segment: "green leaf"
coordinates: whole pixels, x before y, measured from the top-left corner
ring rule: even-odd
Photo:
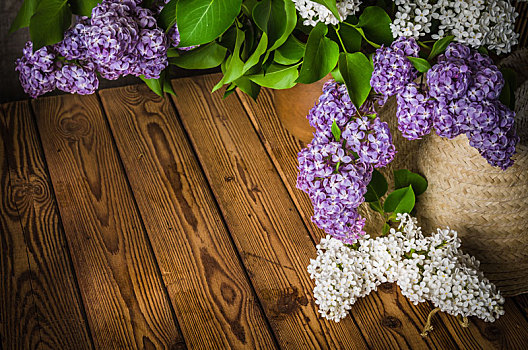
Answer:
[[[259,94],[261,87],[257,84],[250,80],[248,77],[242,76],[234,82],[237,87],[242,91],[251,97],[255,100],[256,100]]]
[[[163,97],[165,92],[173,95],[177,95],[173,89],[169,76],[169,70],[168,68],[160,73],[160,78],[156,79],[148,79],[143,76],[140,76],[141,80],[145,82],[148,87],[155,93],[159,96]]]
[[[165,30],[167,30],[172,27],[172,26],[176,21],[177,4],[179,0],[170,0],[170,2],[165,5],[162,10],[158,16],[157,23],[158,21],[158,26],[164,29]]]
[[[232,26],[224,33],[222,35],[218,40],[218,43],[230,51],[233,51],[236,42],[237,30],[237,26]]]
[[[427,60],[431,60],[438,55],[444,52],[449,44],[453,41],[454,37],[455,36],[447,36],[435,42],[430,53]]]
[[[370,80],[373,72],[373,66],[367,57],[362,52],[358,52],[354,53],[341,53],[339,57],[339,70],[345,82],[352,103],[353,103],[358,110],[367,98],[371,90]]]
[[[395,188],[398,189],[407,187],[411,185],[416,196],[420,195],[425,192],[428,186],[427,180],[422,176],[416,173],[414,173],[406,169],[400,169],[394,171],[394,176]]]
[[[383,227],[382,228],[382,235],[386,235],[390,230],[391,227],[390,226],[388,223],[384,223]]]
[[[34,51],[35,51],[47,45],[51,45],[62,41],[66,30],[71,25],[72,14],[68,5],[67,0],[40,0],[35,13],[31,18],[30,23],[30,33]]]
[[[405,188],[398,189],[389,194],[385,201],[384,206],[384,211],[387,213],[410,213],[414,207],[415,203],[415,195],[412,186],[409,186]]]
[[[155,93],[163,98],[164,84],[162,77],[158,79],[148,79],[143,76],[140,76],[141,80],[145,82],[148,87]]]
[[[91,13],[93,8],[98,5],[101,1],[102,0],[69,0],[69,2],[71,9],[72,13],[78,15],[91,17]]]
[[[359,18],[359,21],[356,27],[362,28],[365,36],[368,40],[378,44],[383,44],[388,45],[394,40],[390,26],[391,20],[389,16],[381,7],[375,6],[366,7]]]
[[[300,41],[291,33],[285,43],[276,50],[274,55],[274,59],[277,63],[287,65],[294,64],[298,62],[302,59],[306,45]]]
[[[516,77],[517,73],[510,68],[502,67],[500,70],[505,80],[505,84],[498,99],[505,105],[508,106],[511,110],[515,110],[515,101],[516,81]]]
[[[181,52],[175,48],[173,47],[172,47],[167,50],[167,56],[168,58],[172,58],[179,57]]]
[[[189,69],[206,69],[216,67],[222,63],[226,55],[227,49],[213,41],[213,42],[187,52],[181,53],[176,57],[169,58],[170,63],[182,68]]]
[[[169,77],[165,77],[165,78],[163,81],[163,92],[171,94],[175,96],[176,96],[176,94],[171,83],[170,79],[167,78]]]
[[[255,23],[260,29],[268,35],[268,47],[270,51],[274,50],[282,45],[287,39],[295,27],[297,22],[297,15],[294,3],[289,0],[262,0],[254,7],[252,15]]]
[[[374,169],[371,180],[367,186],[367,191],[364,196],[366,202],[378,202],[380,198],[384,196],[388,189],[388,185],[387,181],[383,175],[378,170]]]
[[[484,46],[480,46],[477,50],[478,52],[482,54],[489,55],[489,53],[486,47]]]
[[[264,72],[257,74],[248,76],[249,79],[255,83],[261,86],[276,89],[287,89],[295,86],[295,82],[298,77],[298,65],[288,66],[281,65],[273,63],[268,69],[264,74]]]
[[[229,85],[225,91],[223,97],[223,99],[225,99],[229,96],[236,91],[236,85],[233,83]]]
[[[336,4],[336,0],[312,0],[315,2],[320,4],[324,6],[329,10],[330,10],[337,20],[341,22],[341,17],[338,11]]]
[[[331,127],[331,131],[333,135],[336,142],[339,142],[341,137],[341,131],[335,120],[334,120]]]
[[[360,51],[362,42],[362,36],[360,32],[355,28],[351,26],[345,25],[339,25],[339,34],[340,36],[346,51],[350,53]],[[329,32],[328,36],[337,43],[340,41],[336,33],[337,29]]]
[[[418,71],[422,73],[426,73],[431,67],[430,63],[427,60],[420,58],[408,56],[407,57]]]
[[[325,37],[328,30],[327,26],[320,22],[319,22],[310,33],[306,46],[304,54],[304,59],[297,82],[307,84],[313,83],[321,79],[333,70],[339,58],[339,47],[335,42]]]
[[[339,83],[344,83],[344,80],[339,70],[339,67],[337,66],[332,70],[331,74],[334,80]]]
[[[181,39],[180,46],[184,47],[203,44],[210,42],[215,39],[227,30],[232,25],[235,20],[236,16],[240,13],[242,0],[177,0],[176,19]]]
[[[21,28],[29,27],[31,18],[35,12],[38,5],[39,0],[24,0],[22,5],[18,12],[16,17],[11,26],[8,33],[12,33]]]
[[[225,68],[223,69],[224,75],[220,81],[215,86],[212,91],[213,93],[220,88],[225,84],[231,83],[238,78],[243,75],[244,63],[240,57],[240,50],[245,38],[245,32],[238,28],[236,28],[236,41],[234,49],[225,62]]]
[[[242,10],[244,14],[248,17],[250,17],[252,16],[252,12],[254,8],[258,2],[258,0],[243,0],[242,5]]]
[[[242,75],[258,63],[262,55],[266,52],[268,41],[267,34],[263,32],[260,40],[259,43],[256,48],[248,59],[244,64],[243,69],[241,76]]]
[[[364,32],[362,28],[354,26],[354,27],[366,42],[367,42],[372,46],[377,49],[381,47],[382,46],[368,39]]]

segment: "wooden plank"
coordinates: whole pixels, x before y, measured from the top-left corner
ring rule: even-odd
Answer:
[[[96,96],[80,96],[75,95],[45,98],[34,100],[37,122],[70,249],[75,267],[95,345],[98,349],[133,348],[159,349],[184,346],[158,269],[127,184]]]
[[[177,94],[174,100],[215,196],[261,302],[281,346],[287,348],[365,348],[365,344],[359,331],[350,318],[338,324],[326,321],[319,317],[312,295],[313,284],[306,270],[310,258],[315,256],[315,249],[290,199],[238,100],[234,99],[223,101],[219,95],[210,93],[218,75],[189,79],[176,80],[173,84]]]
[[[304,145],[284,128],[274,109],[274,98],[272,90],[264,89],[256,102],[240,92],[238,94],[279,173],[283,179],[307,226],[317,241],[324,233],[309,221],[313,211],[311,203],[307,195],[294,187],[297,175],[297,154]],[[351,311],[355,317],[367,340],[372,339],[371,346],[382,343],[387,332],[383,326],[387,324],[400,325],[414,325],[400,334],[406,344],[420,344],[420,331],[432,306],[424,303],[417,306],[410,304],[395,288],[388,285],[364,299],[358,301]],[[460,327],[456,319],[448,315],[441,314],[440,319],[435,321],[435,330],[426,340],[432,346],[436,347],[443,342],[448,342],[451,337],[463,348],[479,346],[489,347],[507,344],[522,344],[522,338],[525,334],[514,334],[504,343],[497,343],[496,339],[490,340],[485,325],[478,322],[465,329]],[[508,315],[498,321],[495,325],[504,334],[508,333],[507,329],[515,329],[517,324],[524,324],[520,313],[511,303],[507,303],[506,308]],[[380,314],[390,315],[382,318]],[[389,319],[395,322],[388,322]]]
[[[275,348],[273,338],[264,316],[244,271],[203,174],[188,142],[169,99],[163,99],[152,93],[145,84],[131,87],[100,91],[101,99],[141,213],[166,285],[188,347],[193,348],[245,348]]]
[[[20,102],[3,106],[4,114],[0,109],[0,121],[2,132],[2,142],[0,152],[1,175],[0,230],[0,271],[2,283],[0,295],[0,335],[5,349],[18,348],[34,349],[43,347],[60,348],[91,349],[92,344],[79,293],[75,280],[56,206],[32,119],[28,103]]]
[[[304,145],[284,128],[274,109],[274,98],[272,90],[264,89],[256,102],[238,90],[238,94],[252,122],[299,210],[307,226],[317,241],[325,234],[309,221],[313,211],[311,203],[307,195],[294,187],[297,175],[297,154]],[[418,340],[413,340],[418,334],[432,306],[426,304],[412,305],[404,298],[398,295],[397,289],[387,286],[364,300],[360,300],[352,310],[352,314],[356,316],[361,329],[366,335],[367,340],[371,338],[377,343],[381,341],[380,323],[383,325],[389,322],[376,316],[380,312],[379,308],[404,324],[414,324],[414,331],[408,330],[406,342],[413,344],[419,344]],[[456,319],[448,315],[440,314],[441,322],[437,321],[435,331],[430,335],[431,341],[448,337],[448,333],[452,336],[458,345],[464,348],[479,346],[489,347],[501,345],[522,344],[523,337],[528,338],[528,333],[512,333],[507,330],[516,329],[518,325],[526,326],[519,311],[511,302],[506,302],[506,309],[507,315],[494,324],[501,334],[511,334],[508,339],[489,336],[489,327],[479,322],[474,323],[467,329],[461,328]],[[369,328],[369,324],[376,327]]]

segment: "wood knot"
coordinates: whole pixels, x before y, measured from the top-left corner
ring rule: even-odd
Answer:
[[[382,319],[382,325],[385,327],[392,329],[400,328],[402,324],[400,320],[397,318],[393,316],[387,316]]]
[[[277,300],[276,305],[277,312],[280,314],[291,314],[298,310],[300,306],[304,306],[308,305],[308,300],[305,295],[300,296],[297,288],[293,287],[290,289],[288,289],[284,292],[280,293]]]
[[[78,114],[67,118],[62,118],[59,122],[59,129],[63,136],[69,139],[77,140],[87,136],[91,134],[91,125],[88,119],[83,115]]]
[[[234,180],[234,177],[232,176],[225,176],[224,178],[225,182],[229,182]]]
[[[43,179],[36,176],[32,175],[29,180],[23,179],[19,179],[15,180],[11,190],[13,194],[13,199],[16,203],[20,203],[33,201],[40,202],[46,201],[49,198],[48,187],[47,183]]]
[[[235,303],[237,294],[235,290],[231,286],[224,282],[222,282],[220,286],[220,290],[222,297],[229,305],[233,305]]]

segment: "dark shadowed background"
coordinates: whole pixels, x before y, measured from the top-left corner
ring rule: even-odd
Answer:
[[[25,99],[28,98],[21,87],[18,80],[18,74],[14,71],[15,61],[22,53],[22,49],[25,43],[29,38],[29,33],[27,28],[18,31],[12,34],[8,34],[9,27],[16,16],[18,10],[23,2],[23,0],[0,0],[0,72],[2,75],[0,82],[0,103]],[[517,32],[522,32],[519,46],[526,46],[528,43],[528,3],[519,2],[516,6],[520,15],[516,25]],[[100,88],[128,85],[141,81],[137,78],[129,76],[115,81],[100,79]],[[217,70],[201,71],[188,71],[180,69],[175,69],[174,74],[175,77],[181,77],[203,74]]]

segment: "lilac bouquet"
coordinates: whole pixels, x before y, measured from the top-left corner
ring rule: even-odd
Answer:
[[[151,9],[140,7],[141,1],[125,0],[104,0],[91,10],[91,15],[78,17],[75,24],[65,32],[63,40],[53,45],[47,45],[35,51],[32,42],[28,42],[23,51],[23,57],[17,60],[16,69],[20,75],[20,80],[25,92],[34,98],[56,89],[71,93],[92,94],[97,90],[99,83],[99,76],[106,79],[114,80],[127,75],[132,75],[146,79],[159,79],[163,72],[168,66],[167,52],[169,48],[178,46],[180,37],[176,23],[166,32],[159,27],[155,17],[163,8],[164,2]]]
[[[348,243],[353,243],[364,234],[363,228],[365,221],[356,210],[363,201],[374,167],[382,167],[391,162],[396,152],[387,123],[380,121],[372,107],[365,104],[359,112],[351,102],[345,86],[331,81],[325,84],[322,95],[314,108],[312,108],[308,116],[310,123],[316,130],[313,141],[299,153],[299,173],[296,186],[309,195],[314,207],[313,221],[318,227]]]
[[[458,43],[452,43],[447,46],[445,53],[438,56],[437,63],[426,72],[426,83],[417,84],[413,81],[418,74],[407,57],[418,57],[418,46],[413,38],[406,39],[400,38],[389,47],[377,49],[374,59],[374,71],[371,81],[374,91],[383,95],[384,99],[396,94],[398,107],[397,113],[398,127],[404,137],[410,140],[421,138],[434,128],[437,134],[443,137],[452,138],[464,133],[470,142],[491,165],[505,169],[513,164],[512,156],[515,152],[515,146],[519,139],[514,128],[514,112],[498,100],[506,81],[501,72],[489,57]],[[405,52],[401,47],[403,43],[412,48]]]
[[[332,72],[345,84],[355,107],[360,108],[371,88],[368,75],[356,74],[358,70],[370,73],[372,66],[368,59],[375,50],[389,45],[399,36],[419,38],[423,47],[450,34],[458,42],[507,54],[519,37],[511,28],[517,15],[509,1],[396,1],[376,2],[377,6],[363,0],[341,0],[331,1],[289,0],[65,0],[59,4],[54,0],[39,0],[37,6],[23,7],[11,27],[11,31],[29,26],[32,42],[27,44],[16,66],[24,90],[32,97],[37,97],[56,88],[69,93],[90,94],[97,89],[100,78],[114,80],[127,75],[139,76],[157,93],[172,92],[168,82],[171,65],[187,69],[206,69],[219,67],[224,75],[213,91],[225,86],[225,97],[238,88],[256,99],[261,87],[285,89],[300,83],[307,84],[315,82]],[[448,20],[450,12],[472,19],[468,28]],[[405,57],[394,56],[393,66],[406,67],[407,73],[413,74]],[[468,17],[468,11],[474,11],[473,18]],[[417,50],[406,54],[415,57]],[[431,32],[438,25],[438,33]]]
[[[375,112],[375,103],[384,104],[390,96],[397,96],[397,110],[398,128],[404,137],[410,140],[422,138],[434,128],[440,136],[451,138],[464,133],[471,143],[490,164],[505,169],[513,164],[512,156],[518,139],[513,125],[515,113],[498,100],[505,82],[502,74],[488,56],[472,50],[462,44],[449,43],[442,54],[438,55],[436,64],[425,72],[420,83],[415,83],[420,73],[415,66],[424,63],[419,59],[420,48],[415,38],[401,38],[395,40],[390,46],[378,48],[373,56],[373,72],[369,82],[374,90],[359,109],[354,106],[345,86],[334,81],[326,83],[319,101],[307,116],[311,126],[315,128],[314,140],[298,154],[299,168],[297,187],[308,194],[314,206],[313,222],[327,233],[351,245],[364,234],[363,228],[365,221],[358,213],[357,209],[364,201],[374,168],[384,167],[392,161],[396,152],[388,125],[380,121]],[[374,209],[382,207],[378,203]]]

